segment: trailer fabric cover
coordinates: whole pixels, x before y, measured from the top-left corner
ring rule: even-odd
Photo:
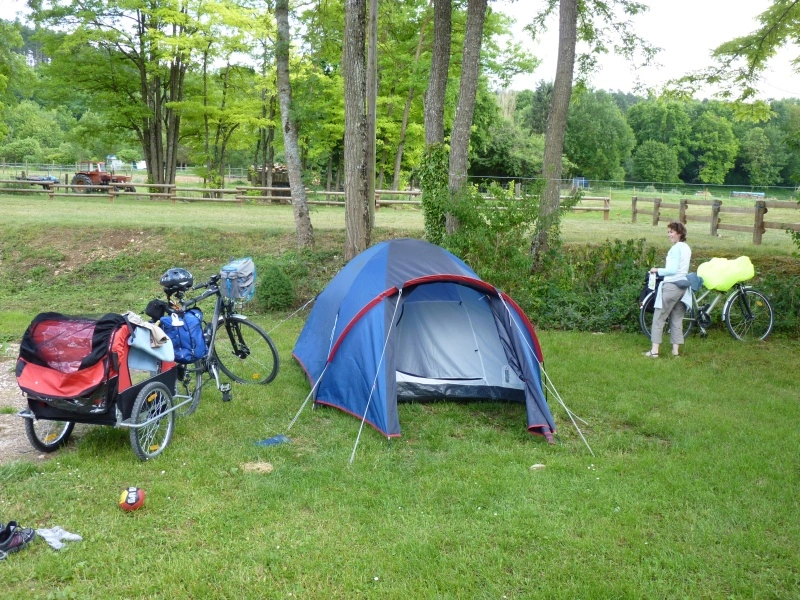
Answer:
[[[528,430],[551,440],[556,429],[542,390],[541,371],[542,353],[532,325],[518,305],[509,297],[481,279],[465,263],[451,253],[435,245],[417,239],[396,239],[377,244],[350,260],[319,295],[292,352],[312,383],[314,402],[336,407],[364,420],[390,438],[401,435],[396,401],[461,398],[525,402]]]

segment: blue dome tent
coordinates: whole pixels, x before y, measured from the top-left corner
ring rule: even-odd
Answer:
[[[540,345],[529,319],[512,299],[478,277],[460,258],[437,246],[417,239],[396,239],[377,244],[350,260],[318,296],[292,353],[309,378],[315,403],[334,406],[359,418],[390,438],[401,435],[397,401],[444,399],[449,398],[512,401],[526,404],[527,430],[552,442],[555,425],[543,393]]]

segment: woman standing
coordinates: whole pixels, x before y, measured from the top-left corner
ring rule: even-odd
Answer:
[[[658,358],[665,323],[669,320],[670,340],[672,344],[672,355],[677,357],[681,346],[684,342],[682,321],[687,307],[691,301],[691,295],[686,277],[688,273],[691,259],[691,250],[686,241],[687,230],[683,223],[670,222],[666,230],[672,246],[667,255],[665,267],[661,268],[652,267],[649,271],[663,277],[663,281],[657,291],[651,335],[652,348],[643,355],[650,358]]]

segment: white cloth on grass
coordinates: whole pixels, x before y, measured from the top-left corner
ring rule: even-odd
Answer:
[[[82,541],[83,538],[79,535],[65,530],[59,526],[51,528],[36,529],[36,533],[44,539],[50,546],[56,550],[58,550],[64,547],[63,541]]]

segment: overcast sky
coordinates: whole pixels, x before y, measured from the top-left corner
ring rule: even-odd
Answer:
[[[648,12],[632,18],[638,34],[651,44],[662,49],[656,59],[660,66],[634,72],[631,65],[623,59],[609,55],[600,59],[601,70],[592,76],[591,87],[608,90],[634,91],[638,81],[646,88],[658,89],[668,80],[711,65],[710,53],[714,48],[731,39],[748,34],[758,28],[757,16],[773,3],[769,0],[750,0],[735,2],[731,0],[641,0],[651,8]],[[800,55],[800,48],[784,48],[769,64],[770,68],[763,76],[759,89],[764,98],[800,97],[800,76],[790,68],[790,60]],[[549,26],[549,30],[540,43],[526,42],[525,46],[543,61],[532,76],[520,77],[513,84],[513,89],[533,89],[539,80],[552,81],[555,76],[558,22],[555,14]],[[527,0],[501,0],[489,4],[496,10],[509,14],[517,19],[515,39],[522,41],[531,39],[521,28],[531,21],[536,9],[543,3]]]
[[[663,49],[656,59],[661,65],[634,72],[630,63],[609,54],[600,59],[601,70],[592,76],[590,83],[595,88],[608,90],[635,91],[637,84],[657,91],[666,81],[711,65],[710,52],[725,41],[750,33],[758,27],[757,16],[772,4],[770,0],[642,0],[651,7],[648,12],[633,18],[637,32],[653,45]],[[543,61],[541,65],[532,75],[518,77],[512,85],[513,89],[533,89],[540,80],[553,81],[555,74],[555,61],[557,49],[557,14],[549,26],[550,31],[536,44],[530,41],[530,36],[521,29],[531,21],[536,10],[543,2],[528,0],[497,0],[490,3],[493,9],[510,14],[517,19],[513,38],[524,42],[526,47]],[[763,77],[759,89],[763,98],[800,97],[800,76],[791,70],[790,59],[800,56],[800,50],[795,46],[783,50],[770,61],[770,67]],[[26,9],[24,0],[0,0],[0,18],[13,19],[17,11]]]

